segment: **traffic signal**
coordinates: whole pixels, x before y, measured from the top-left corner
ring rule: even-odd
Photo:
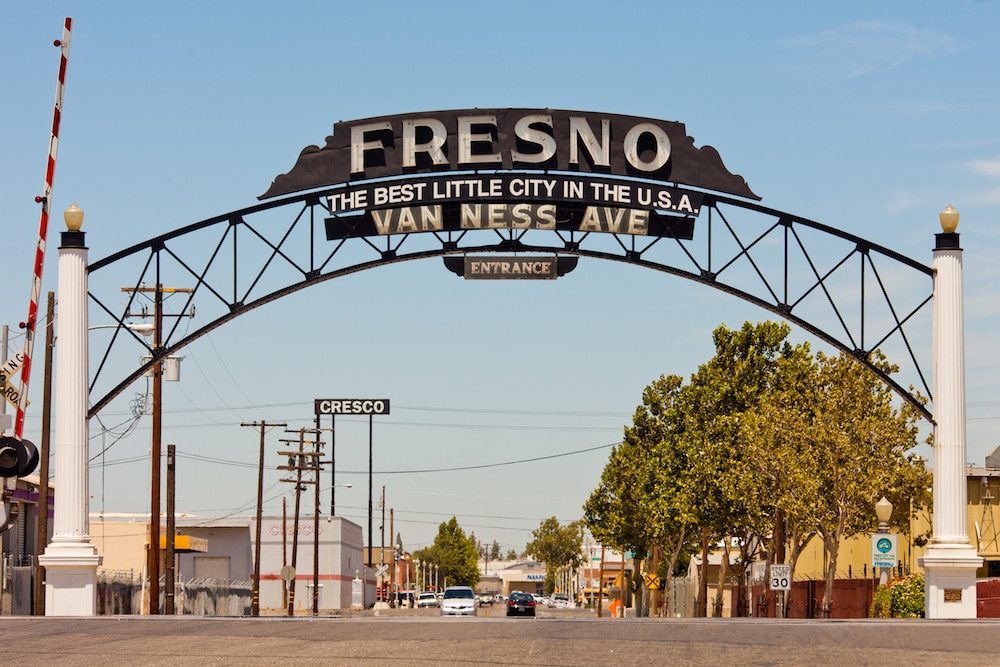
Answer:
[[[10,436],[1,436],[0,441],[0,477],[23,477],[33,473],[39,462],[39,455],[36,447],[29,441]]]

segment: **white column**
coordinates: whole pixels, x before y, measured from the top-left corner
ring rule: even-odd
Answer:
[[[56,352],[54,396],[55,508],[52,541],[38,560],[46,569],[46,616],[96,616],[96,571],[102,560],[92,543],[89,533],[88,446],[87,406],[88,400],[87,289],[87,249],[84,244],[84,233],[78,230],[63,231],[58,262],[58,344]]]
[[[927,618],[946,619],[976,618],[976,574],[983,561],[968,539],[966,461],[964,329],[962,257],[958,234],[954,233],[959,216],[949,206],[940,216],[945,233],[937,234],[933,258],[934,280],[933,311],[933,411],[935,419],[933,477],[933,538],[918,563],[925,569],[925,612]]]

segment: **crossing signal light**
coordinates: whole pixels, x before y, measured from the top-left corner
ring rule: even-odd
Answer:
[[[31,474],[37,468],[39,461],[39,454],[34,444],[27,440],[23,440],[10,436],[2,436],[0,440],[0,477],[23,477]]]

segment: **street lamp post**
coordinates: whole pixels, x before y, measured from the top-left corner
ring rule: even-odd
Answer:
[[[54,453],[58,490],[56,494],[52,541],[38,560],[46,572],[46,616],[96,616],[96,572],[102,561],[89,536],[88,443],[87,420],[88,404],[87,275],[88,251],[85,245],[85,233],[81,231],[84,214],[74,202],[63,215],[68,230],[62,233],[58,265],[59,340],[60,350],[56,360]]]
[[[966,470],[964,323],[962,251],[956,231],[960,215],[949,205],[939,216],[943,233],[937,234],[933,257],[933,405],[934,419],[933,536],[919,563],[925,570],[925,613],[927,618],[940,619],[977,618],[976,586],[976,572],[983,562],[969,541],[968,534]]]
[[[878,519],[878,533],[883,534],[888,534],[890,525],[889,521],[891,517],[893,506],[891,502],[883,496],[875,505],[876,515]],[[879,574],[879,585],[881,586],[887,583],[889,575],[889,568],[881,567]]]

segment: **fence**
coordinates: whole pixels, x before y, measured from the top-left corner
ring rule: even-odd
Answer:
[[[142,597],[143,589],[141,579],[136,579],[132,571],[103,571],[98,574],[97,581],[97,615],[128,615],[140,612],[142,605]]]
[[[252,597],[252,581],[238,581],[210,578],[175,583],[175,613],[188,615],[211,616],[244,616],[250,614]],[[97,615],[131,615],[144,613],[144,582],[130,571],[102,571],[97,578]],[[164,599],[165,581],[161,576],[159,608],[161,615],[165,612]]]
[[[253,583],[249,580],[227,580],[207,578],[194,580],[179,585],[177,592],[178,608],[183,609],[183,614],[210,616],[250,616],[252,603]]]

